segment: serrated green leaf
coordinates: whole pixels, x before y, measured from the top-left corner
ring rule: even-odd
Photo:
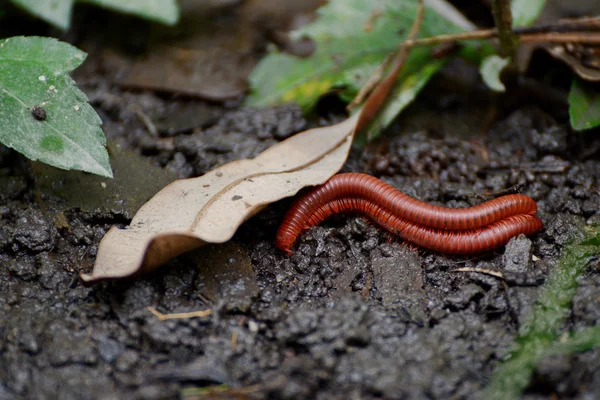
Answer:
[[[600,85],[583,81],[579,79],[574,79],[571,88],[568,99],[569,103],[569,111],[571,124],[574,129],[579,131],[593,128],[600,125]]]
[[[504,92],[506,89],[499,76],[506,66],[510,64],[511,58],[503,58],[497,55],[492,55],[485,58],[482,62],[479,69],[481,75],[484,81],[489,88],[497,92]]]
[[[513,20],[513,27],[526,26],[532,24],[537,18],[541,12],[545,4],[545,0],[512,0],[511,5],[511,9]]]
[[[168,25],[173,25],[177,23],[179,19],[179,7],[176,0],[77,0],[81,2],[93,4],[122,13],[131,14],[145,19],[154,21]]]
[[[85,53],[70,45],[51,38],[33,37],[14,37],[0,41],[0,132],[0,143],[12,148],[33,160],[38,160],[63,169],[73,169],[85,171],[112,178],[106,147],[106,139],[100,127],[102,121],[88,103],[87,96],[78,89],[68,73],[81,64],[86,57]],[[34,107],[42,109],[39,113],[35,113]]]
[[[61,29],[66,30],[70,26],[71,14],[74,0],[10,0],[16,5],[20,7],[29,13],[36,16],[49,23]]]

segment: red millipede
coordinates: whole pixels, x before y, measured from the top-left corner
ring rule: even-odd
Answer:
[[[348,173],[334,176],[327,182],[304,195],[291,207],[277,233],[276,246],[289,255],[298,236],[309,228],[320,223],[333,214],[345,212],[354,212],[367,217],[389,231],[398,235],[406,240],[431,250],[454,254],[470,254],[487,251],[505,245],[510,238],[521,233],[529,235],[537,232],[543,227],[542,222],[534,215],[537,210],[537,205],[534,200],[527,196],[518,194],[505,196],[471,207],[460,209],[453,209],[431,205],[412,198],[374,177],[357,173]]]

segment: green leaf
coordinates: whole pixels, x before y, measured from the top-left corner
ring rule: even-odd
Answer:
[[[253,72],[250,79],[253,90],[246,103],[253,106],[263,106],[283,102],[295,101],[306,111],[310,110],[321,95],[332,88],[343,88],[345,97],[349,97],[358,91],[365,83],[387,55],[395,51],[406,36],[416,15],[416,2],[412,0],[333,0],[318,10],[319,17],[316,21],[292,33],[293,38],[308,37],[316,43],[316,51],[310,57],[301,59],[285,54],[273,52],[264,58]],[[421,36],[430,36],[438,34],[455,32],[460,30],[427,7],[421,30]]]
[[[70,24],[72,7],[75,0],[12,0],[13,3],[28,12],[63,30],[67,30]]]
[[[504,68],[510,63],[511,59],[509,58],[503,58],[497,55],[491,55],[484,59],[480,66],[480,73],[484,81],[488,87],[495,91],[500,92],[504,92],[506,89],[500,78],[500,75]]]
[[[176,0],[77,0],[80,2],[93,4],[122,13],[131,14],[145,19],[154,21],[168,25],[173,25],[177,23],[179,19],[179,7]]]
[[[525,26],[530,25],[535,21],[541,12],[545,4],[545,0],[512,0],[511,7],[512,14],[513,18],[513,27]]]
[[[33,160],[38,160],[63,169],[73,169],[85,171],[108,177],[112,175],[105,146],[106,140],[100,127],[101,120],[87,101],[86,95],[78,89],[68,74],[85,60],[86,54],[70,45],[51,38],[33,37],[14,37],[0,41],[0,132],[0,143],[12,148]]]
[[[534,369],[538,362],[556,346],[559,329],[563,326],[571,311],[571,303],[577,289],[579,277],[585,272],[591,258],[595,257],[600,251],[600,247],[592,244],[597,242],[600,235],[597,230],[592,236],[582,228],[581,235],[585,236],[582,240],[565,248],[557,266],[552,270],[537,302],[521,328],[508,357],[496,370],[483,398],[490,399],[513,399],[518,398],[523,390],[527,387]],[[576,339],[584,344],[586,336]]]
[[[411,57],[408,58],[386,103],[369,126],[367,130],[367,137],[370,139],[377,137],[396,117],[399,113],[411,103],[433,75],[445,64],[445,60],[441,59],[430,59],[430,50],[421,48],[412,49]],[[363,144],[360,136],[356,138],[357,145]]]
[[[569,111],[571,124],[574,129],[579,131],[593,128],[600,125],[600,85],[583,81],[579,79],[574,79],[571,88],[568,99],[569,103]]]

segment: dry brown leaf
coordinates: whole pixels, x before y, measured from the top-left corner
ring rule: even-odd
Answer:
[[[561,60],[570,66],[576,74],[580,76],[584,80],[596,82],[600,82],[600,69],[586,64],[576,53],[568,51],[567,46],[563,45],[556,45],[554,46],[546,46],[546,50],[554,57]],[[597,58],[597,63],[600,63]]]
[[[246,79],[257,61],[251,57],[221,48],[188,49],[162,45],[155,47],[151,53],[139,60],[134,60],[109,51],[105,52],[105,63],[110,62],[110,67],[114,74],[114,82],[123,87],[185,94],[213,101],[222,101],[240,98],[247,90],[247,84]]]
[[[347,157],[358,118],[358,114],[340,123],[327,127],[312,129],[298,134],[266,150],[255,158],[231,162],[200,177],[175,181],[163,189],[141,208],[126,229],[111,228],[100,243],[92,275],[81,274],[81,279],[86,282],[125,277],[153,270],[169,259],[206,243],[221,243],[230,239],[241,224],[269,203],[294,195],[303,187],[321,184],[327,180],[341,168]]]
[[[112,82],[123,87],[183,94],[217,102],[240,99],[248,90],[247,79],[262,53],[266,35],[275,30],[287,30],[295,24],[306,22],[324,0],[310,0],[283,2],[279,0],[236,1],[218,0],[188,0],[181,2],[181,20],[176,27],[153,26],[148,33],[148,39],[145,43],[146,51],[139,54],[123,53],[105,50],[102,55],[102,67]]]

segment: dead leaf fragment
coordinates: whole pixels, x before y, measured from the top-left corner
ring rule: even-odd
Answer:
[[[155,90],[176,93],[180,93],[213,101],[222,101],[235,99],[247,92],[247,83],[245,77],[250,73],[256,61],[250,57],[220,49],[211,51],[163,46],[157,46],[152,53],[148,54],[145,58],[132,62],[125,58],[117,55],[111,55],[110,62],[115,71],[115,82],[121,86],[131,88]]]
[[[165,187],[140,209],[126,229],[112,228],[101,241],[92,274],[81,274],[81,279],[86,282],[126,277],[153,270],[169,259],[206,243],[223,243],[232,237],[239,225],[270,203],[295,194],[304,187],[323,183],[341,168],[347,157],[358,118],[358,114],[336,125],[305,131],[269,148],[255,158],[235,161],[209,172],[201,177],[176,181]]]
[[[553,56],[569,65],[577,75],[579,75],[584,80],[596,82],[600,81],[600,56],[596,56],[594,60],[587,60],[586,58],[582,58],[576,51],[569,51],[569,45],[555,45],[553,46],[545,46],[546,50]]]

